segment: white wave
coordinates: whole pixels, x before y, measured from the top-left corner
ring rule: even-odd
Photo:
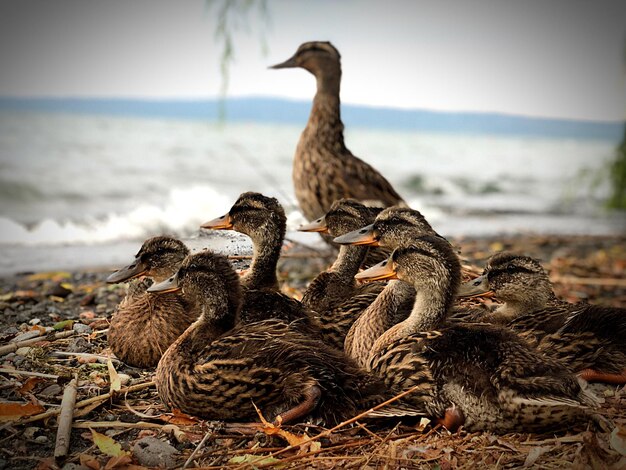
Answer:
[[[180,188],[172,189],[164,206],[144,204],[129,212],[122,214],[111,214],[100,220],[92,219],[81,222],[63,221],[47,219],[30,228],[5,217],[0,217],[0,244],[39,245],[53,245],[82,243],[86,244],[101,243],[119,240],[140,239],[162,233],[189,233],[197,230],[200,224],[227,211],[232,203],[232,199],[206,186],[196,186],[186,189]]]

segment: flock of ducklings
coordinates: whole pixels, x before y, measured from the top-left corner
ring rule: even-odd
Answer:
[[[109,276],[108,282],[132,281],[128,293],[112,317],[108,339],[112,352],[128,365],[156,369],[156,388],[164,404],[207,419],[255,421],[257,409],[280,425],[315,418],[330,426],[402,394],[401,398],[368,414],[373,419],[380,417],[424,416],[452,430],[462,426],[470,431],[515,432],[557,431],[590,421],[601,423],[594,411],[598,401],[581,380],[626,384],[626,309],[567,303],[556,298],[545,270],[534,258],[499,252],[489,259],[482,276],[462,284],[462,268],[455,249],[431,227],[419,211],[407,207],[384,177],[345,148],[339,111],[340,55],[329,42],[304,43],[293,57],[273,68],[302,67],[317,76],[317,89],[309,121],[298,144],[294,161],[294,190],[308,223],[299,230],[318,233],[340,245],[336,261],[310,283],[300,302],[280,292],[276,271],[286,230],[286,214],[277,199],[251,192],[243,193],[226,214],[202,225],[205,230],[235,230],[251,238],[254,249],[250,269],[240,278],[226,257],[207,250],[193,255],[181,241],[163,235],[146,240],[132,263]],[[458,298],[493,291],[501,303],[494,309],[465,307]],[[376,200],[384,209],[362,202]],[[384,260],[369,267],[373,259]]]
[[[498,252],[488,261],[484,275],[461,285],[461,265],[454,248],[432,228],[418,211],[403,207],[373,209],[351,199],[336,201],[325,216],[299,229],[304,231],[329,233],[341,245],[336,261],[310,283],[300,302],[279,292],[276,271],[287,220],[278,200],[251,192],[242,194],[227,214],[204,224],[204,229],[235,230],[250,236],[255,250],[250,268],[240,279],[225,256],[208,251],[191,254],[182,242],[162,235],[145,241],[132,264],[110,275],[109,282],[120,282],[142,276],[153,280],[152,286],[136,282],[110,321],[109,345],[118,358],[132,366],[156,368],[156,387],[163,402],[188,413],[210,419],[253,420],[256,416],[255,406],[278,422],[294,422],[311,417],[332,425],[406,391],[412,392],[371,416],[423,415],[452,429],[462,425],[468,430],[513,431],[543,431],[563,429],[593,417],[596,398],[582,387],[577,377],[614,383],[626,383],[626,310],[563,302],[556,298],[544,269],[533,258]],[[491,289],[502,302],[495,310],[477,309],[469,311],[457,303],[458,295],[472,295]],[[369,250],[392,249],[388,259],[359,272]]]

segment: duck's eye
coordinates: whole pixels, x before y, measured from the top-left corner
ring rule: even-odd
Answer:
[[[517,271],[516,270],[515,266],[511,265],[508,265],[506,268],[506,272],[509,274],[513,274]]]

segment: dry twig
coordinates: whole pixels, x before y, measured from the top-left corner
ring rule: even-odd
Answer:
[[[78,380],[78,376],[76,373],[74,377],[65,387],[59,412],[58,428],[57,433],[54,454],[55,459],[60,459],[66,456],[69,449],[70,439],[74,409],[76,403],[76,399]]]

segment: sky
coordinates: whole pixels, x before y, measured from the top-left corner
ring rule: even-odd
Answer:
[[[260,14],[260,0],[255,0],[247,14],[241,12],[231,28],[234,54],[227,96],[271,96],[310,101],[316,88],[313,77],[303,70],[268,70],[266,66],[288,59],[302,42],[312,40],[330,40],[342,54],[342,103],[451,111],[495,112],[542,117],[617,121],[626,119],[626,0],[386,0],[267,0],[267,15]],[[220,8],[225,0],[0,0],[0,96],[171,98],[206,98],[218,96],[221,89],[220,56],[224,43],[216,33]]]

